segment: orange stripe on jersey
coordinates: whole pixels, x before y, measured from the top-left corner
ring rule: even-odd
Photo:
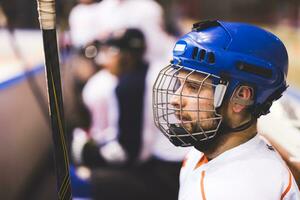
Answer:
[[[182,166],[180,167],[185,167],[187,160],[187,158],[183,158],[185,159],[182,161]]]
[[[284,200],[283,199],[288,192],[290,191],[292,182],[292,176],[290,170],[289,173],[289,182],[287,187],[283,193],[282,194],[280,200]]]
[[[202,171],[201,178],[201,190],[202,200],[206,200],[206,198],[204,188],[204,183],[205,171]]]
[[[208,162],[208,160],[206,156],[204,154],[198,162],[194,169],[194,170],[198,168],[204,164]]]

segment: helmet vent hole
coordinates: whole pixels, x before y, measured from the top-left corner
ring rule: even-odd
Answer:
[[[201,48],[199,55],[199,60],[202,61],[205,59],[206,51],[202,49]]]
[[[194,47],[192,54],[192,59],[196,59],[198,52],[199,48],[198,50],[198,47]]]
[[[214,64],[215,62],[215,54],[211,52],[209,53],[208,54],[208,63],[210,64]]]

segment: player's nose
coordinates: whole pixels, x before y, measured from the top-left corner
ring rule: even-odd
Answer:
[[[170,100],[170,104],[175,108],[179,109],[185,107],[186,103],[185,99],[181,94],[179,91],[179,88],[173,95]]]

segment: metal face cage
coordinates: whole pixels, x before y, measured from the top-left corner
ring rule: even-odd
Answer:
[[[197,70],[187,68],[183,66],[171,64],[161,70],[155,82],[153,89],[153,97],[152,101],[153,105],[154,120],[156,125],[169,140],[176,146],[190,146],[194,144],[198,141],[204,141],[213,138],[216,134],[220,126],[223,117],[215,109],[221,104],[215,102],[222,102],[226,88],[219,92],[220,90],[221,81],[220,77]]]

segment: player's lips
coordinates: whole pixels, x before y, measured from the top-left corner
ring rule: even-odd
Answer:
[[[191,121],[191,118],[187,115],[181,114],[178,112],[176,112],[175,115],[177,119],[182,121],[185,122]]]

